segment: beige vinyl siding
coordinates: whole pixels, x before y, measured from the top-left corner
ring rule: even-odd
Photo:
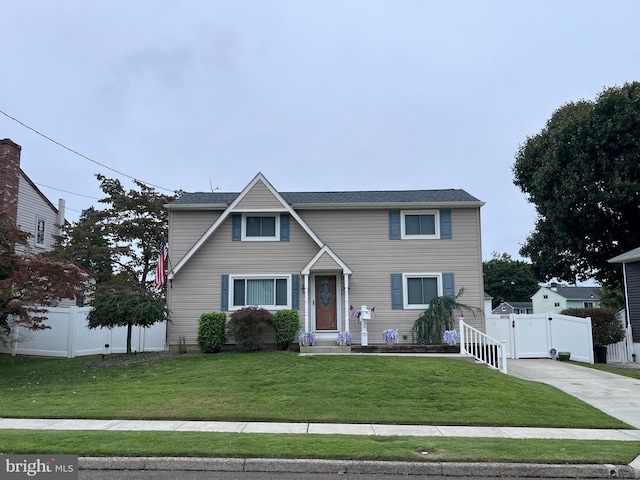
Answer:
[[[205,232],[219,217],[222,213],[221,211],[201,210],[195,210],[193,211],[169,211],[169,219],[171,236],[168,240],[170,249],[170,256],[171,262],[174,266],[202,236]]]
[[[54,236],[56,233],[57,211],[51,207],[33,187],[21,174],[19,180],[18,208],[17,213],[17,224],[20,229],[33,235],[29,239],[29,245],[35,248],[39,251],[52,249],[55,241]],[[41,245],[36,246],[36,238],[37,218],[41,217],[45,219],[45,243],[43,248]]]
[[[389,240],[389,210],[298,210],[299,215],[319,237],[354,272],[349,281],[349,303],[358,309],[361,305],[376,306],[376,319],[368,322],[369,344],[382,343],[381,332],[388,328],[398,328],[402,342],[411,343],[410,329],[421,310],[391,310],[391,273],[454,273],[455,289],[466,288],[461,302],[482,309],[484,304],[480,234],[480,217],[478,208],[454,209],[452,213],[453,238],[449,240]],[[290,242],[251,242],[231,241],[231,217],[229,217],[177,274],[169,291],[169,302],[173,322],[170,326],[170,344],[176,344],[180,336],[184,334],[187,343],[196,343],[198,317],[204,312],[220,311],[221,275],[226,274],[298,274],[320,249],[292,217],[290,228]],[[184,246],[178,242],[183,252],[189,248],[187,237],[194,243],[214,220],[209,218],[197,227],[199,213],[172,211],[174,236],[180,236]],[[313,266],[312,271],[334,271],[340,276],[337,264],[326,254]],[[468,323],[483,330],[483,318],[479,312],[475,317],[465,310],[464,315]],[[299,304],[301,327],[304,321],[304,280],[301,275]],[[360,326],[354,319],[350,319],[350,327],[355,343],[360,343]],[[191,233],[177,232],[179,224],[191,229]],[[402,340],[402,335],[407,335],[407,340]]]
[[[236,207],[236,210],[240,211],[244,210],[257,211],[264,210],[275,211],[285,211],[284,207],[262,181],[258,181],[254,186],[241,200]]]
[[[376,306],[376,319],[369,322],[369,343],[381,343],[381,332],[387,328],[399,328],[399,334],[407,334],[410,342],[410,329],[421,310],[391,310],[391,273],[454,273],[455,289],[466,288],[461,302],[483,309],[483,301],[481,251],[478,209],[452,209],[452,224],[453,238],[449,240],[389,240],[389,210],[298,211],[301,217],[320,237],[353,271],[349,284],[349,302],[356,307],[363,305]],[[483,329],[482,314],[473,315],[465,311],[464,316],[471,325]],[[359,325],[351,319],[351,331],[359,343]]]
[[[180,336],[185,336],[187,343],[196,343],[199,316],[204,312],[221,311],[221,277],[225,274],[298,274],[317,252],[318,247],[295,221],[291,221],[290,230],[291,241],[285,242],[244,242],[231,240],[231,215],[221,225],[214,235],[202,246],[176,275],[168,292],[168,300],[172,318],[170,326],[170,344],[176,344]],[[302,309],[304,304],[301,294],[299,300]],[[174,218],[183,213],[174,212]],[[300,315],[302,323],[304,313],[301,310]]]
[[[311,271],[315,272],[320,271],[335,271],[340,270],[340,266],[336,262],[329,254],[325,253],[312,265]]]

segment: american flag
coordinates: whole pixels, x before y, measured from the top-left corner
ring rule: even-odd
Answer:
[[[165,284],[167,276],[166,268],[168,257],[168,245],[164,239],[161,240],[154,282],[154,286],[158,291],[162,290],[164,284]]]
[[[370,314],[371,320],[374,320],[376,318],[375,307],[375,306],[371,309]]]

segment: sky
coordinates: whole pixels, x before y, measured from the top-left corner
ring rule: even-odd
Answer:
[[[493,251],[521,259],[517,252],[535,226],[535,208],[514,184],[512,168],[519,146],[541,131],[555,110],[566,103],[583,99],[594,100],[603,89],[640,79],[640,3],[635,0],[507,0],[430,1],[426,0],[137,0],[36,0],[3,1],[1,11],[0,138],[9,138],[22,146],[22,169],[55,206],[63,197],[68,221],[76,221],[81,211],[103,198],[95,173],[119,179],[128,190],[134,178],[156,187],[160,193],[213,191],[239,192],[261,171],[278,191],[408,190],[461,188],[486,203],[481,209],[483,260],[491,259]]]

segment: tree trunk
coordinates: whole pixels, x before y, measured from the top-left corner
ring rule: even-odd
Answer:
[[[127,326],[127,354],[131,354],[132,352],[131,348],[132,332],[132,328],[133,326],[130,322]]]

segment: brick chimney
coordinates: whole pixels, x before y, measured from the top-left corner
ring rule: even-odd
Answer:
[[[19,182],[20,170],[20,161],[21,147],[8,138],[0,139],[0,212],[9,215],[17,223],[18,199]]]

